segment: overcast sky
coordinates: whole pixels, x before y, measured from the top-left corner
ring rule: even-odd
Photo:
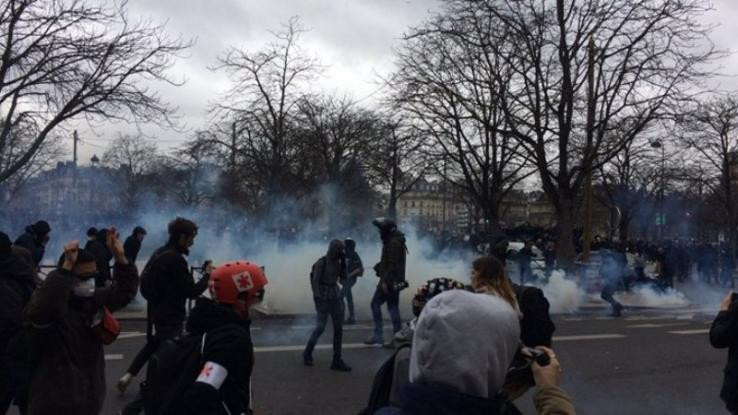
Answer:
[[[211,71],[206,68],[214,64],[219,53],[231,45],[254,50],[270,40],[269,30],[275,30],[292,16],[300,16],[303,23],[310,31],[303,36],[301,44],[306,51],[318,57],[328,68],[317,88],[345,93],[368,102],[380,95],[378,77],[392,71],[392,48],[408,27],[419,23],[438,7],[438,0],[154,0],[128,0],[131,17],[146,16],[158,21],[166,21],[168,30],[173,35],[180,34],[197,42],[189,51],[189,58],[178,61],[172,72],[176,76],[187,80],[183,87],[158,86],[163,97],[180,108],[180,113],[187,126],[192,129],[203,126],[207,105],[229,86],[223,75]],[[708,17],[709,21],[720,25],[714,32],[713,38],[719,48],[738,49],[738,0],[714,0],[716,11]],[[93,153],[102,154],[106,145],[120,131],[133,131],[120,124],[100,127],[93,131],[81,132],[80,161],[86,163]],[[146,133],[158,137],[160,146],[164,149],[175,147],[188,137],[182,133],[145,127]],[[738,56],[732,56],[723,62],[723,72],[738,74]],[[724,89],[738,88],[738,79],[727,78],[718,80]]]

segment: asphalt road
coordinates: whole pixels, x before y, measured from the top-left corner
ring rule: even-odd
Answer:
[[[555,317],[557,328],[554,347],[563,367],[563,388],[571,395],[579,414],[716,414],[727,413],[718,397],[726,351],[712,349],[708,342],[707,333],[714,313],[710,311],[685,309],[673,311],[644,311],[632,312],[620,319],[603,318],[604,312]],[[311,323],[309,319],[290,320],[259,320],[254,322],[253,336],[256,349],[256,363],[253,381],[256,414],[356,414],[366,401],[374,373],[390,352],[381,348],[366,348],[361,343],[371,332],[367,321],[345,331],[345,360],[355,369],[349,374],[329,371],[331,331],[330,324],[321,341],[325,348],[315,350],[315,367],[304,367],[301,362],[301,350],[309,334]],[[133,397],[137,386],[133,385],[125,395],[118,395],[115,384],[143,342],[144,324],[139,321],[124,321],[122,337],[106,350],[108,393],[105,414],[114,414]],[[535,414],[530,393],[517,400],[518,407],[526,414]]]

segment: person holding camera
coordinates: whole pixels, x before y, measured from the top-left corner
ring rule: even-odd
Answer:
[[[728,359],[724,371],[724,378],[720,396],[726,405],[726,408],[733,414],[738,414],[738,295],[731,290],[721,303],[720,309],[710,328],[709,337],[712,346],[719,349],[728,348]]]
[[[209,277],[212,267],[209,261],[204,264],[203,277],[196,283],[191,275],[188,263],[185,258],[193,245],[198,229],[195,223],[187,219],[178,217],[169,223],[168,228],[169,238],[167,244],[156,250],[152,255],[141,273],[141,293],[147,301],[147,342],[137,355],[128,370],[120,379],[117,386],[120,392],[124,392],[137,374],[162,342],[182,334],[186,315],[186,300],[199,297],[208,287]],[[140,398],[125,407],[124,414],[140,413],[141,409]]]
[[[378,228],[383,245],[380,262],[373,267],[379,278],[379,282],[371,302],[371,308],[375,327],[373,336],[364,342],[369,345],[383,345],[383,322],[381,310],[382,304],[387,303],[387,308],[393,324],[393,333],[396,333],[402,329],[402,322],[399,309],[399,295],[401,290],[407,287],[405,276],[406,259],[407,251],[404,235],[398,230],[395,221],[389,218],[378,218],[373,221],[373,225]]]

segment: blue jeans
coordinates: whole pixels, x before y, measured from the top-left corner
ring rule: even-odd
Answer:
[[[332,319],[333,329],[333,358],[336,360],[341,358],[342,338],[343,310],[343,301],[341,297],[337,298],[327,299],[316,298],[315,301],[317,316],[315,329],[312,333],[304,352],[304,356],[311,356],[317,342],[319,338],[323,333],[326,327],[329,315]]]
[[[379,338],[383,337],[383,322],[381,310],[381,306],[386,302],[388,311],[392,321],[393,331],[395,333],[401,330],[401,320],[399,308],[399,291],[389,288],[386,294],[380,284],[376,289],[371,302],[371,308],[375,327],[374,334],[375,337]]]

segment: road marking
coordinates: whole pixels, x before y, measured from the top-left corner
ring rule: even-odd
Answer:
[[[689,324],[687,323],[663,323],[659,324],[651,323],[644,323],[646,324],[630,325],[625,327],[628,328],[655,328],[668,327],[684,325]]]
[[[105,360],[107,361],[112,360],[123,360],[124,356],[123,354],[105,354],[104,359]]]
[[[617,334],[599,334],[595,335],[581,335],[559,336],[554,336],[552,341],[565,341],[588,340],[613,339],[620,338],[625,338],[625,335]]]
[[[682,335],[703,334],[707,334],[711,330],[707,329],[696,329],[692,330],[671,331],[667,333]]]
[[[296,346],[276,346],[258,347],[254,347],[254,352],[257,353],[280,352],[284,352],[303,351],[306,347],[303,345],[298,345]],[[375,345],[367,345],[363,343],[344,343],[342,346],[343,349],[354,349],[377,348],[382,348],[381,346]],[[332,349],[332,344],[319,344],[314,348],[319,350]]]
[[[581,321],[586,320],[582,317],[574,317],[570,318],[563,318],[564,321]]]
[[[141,337],[146,336],[146,333],[138,332],[122,332],[118,337],[118,339],[123,339]]]

